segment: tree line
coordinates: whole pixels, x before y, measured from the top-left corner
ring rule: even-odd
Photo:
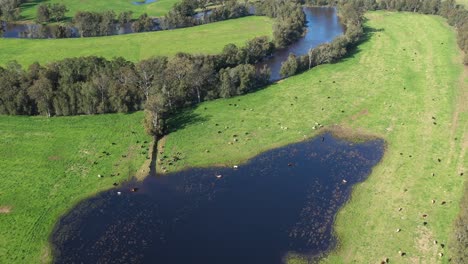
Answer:
[[[253,65],[273,52],[273,44],[265,37],[258,37],[246,43],[245,47],[240,48],[232,44],[227,45],[220,55],[192,55],[180,53],[173,57],[157,57],[133,63],[121,58],[110,60],[97,57],[87,57],[66,59],[45,65],[34,63],[25,70],[15,62],[11,62],[4,68],[0,67],[0,114],[17,115],[30,115],[63,116],[83,114],[93,114],[136,111],[143,109],[158,109],[158,113],[149,111],[154,115],[168,115],[179,109],[207,100],[223,97],[229,97],[252,91],[267,84],[269,79],[269,71],[265,69],[257,70]],[[148,130],[160,135],[165,129],[161,118],[154,126],[148,126]]]

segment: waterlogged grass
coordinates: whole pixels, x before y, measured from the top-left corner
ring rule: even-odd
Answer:
[[[95,55],[108,58],[123,57],[134,62],[154,56],[161,55],[170,56],[180,52],[184,52],[196,54],[215,54],[221,52],[225,45],[231,43],[241,46],[247,41],[257,36],[272,36],[272,19],[265,17],[251,16],[243,18],[236,19],[187,28],[173,30],[103,37],[87,38],[63,39],[0,39],[0,65],[4,65],[10,61],[15,60],[24,66],[28,66],[34,62],[46,63],[66,58]]]
[[[114,182],[120,182],[134,175],[147,160],[144,153],[149,145],[142,142],[152,140],[144,133],[142,124],[143,112],[126,115],[119,114],[109,115],[48,118],[42,117],[18,117],[0,116],[0,208],[8,208],[8,211],[0,210],[0,263],[38,263],[50,260],[48,238],[56,221],[63,214],[79,201],[105,189],[112,188]],[[104,175],[99,179],[98,174]],[[109,155],[102,153],[105,150]]]
[[[132,11],[135,18],[146,12],[150,16],[158,17],[163,16],[170,11],[175,3],[179,2],[179,0],[158,0],[153,3],[150,3],[142,5],[136,5],[132,3],[140,0],[131,1],[133,0],[82,0],[78,1],[74,0],[28,0],[27,2],[21,5],[21,18],[24,20],[35,20],[36,18],[38,5],[42,3],[60,3],[65,5],[70,10],[66,14],[67,17],[71,18],[79,11],[92,11],[94,12],[113,11],[117,14],[126,11]]]
[[[464,154],[468,144],[466,100],[467,82],[463,80],[463,68],[454,32],[441,17],[407,13],[374,12],[367,14],[369,37],[350,57],[336,64],[325,65],[248,95],[204,103],[195,109],[184,112],[171,122],[172,128],[177,130],[169,134],[159,145],[165,144],[164,155],[170,156],[179,151],[183,159],[171,167],[164,163],[159,166],[174,171],[190,166],[235,165],[268,149],[312,137],[320,132],[315,123],[323,124],[325,128],[337,125],[350,131],[376,135],[387,141],[387,151],[381,163],[375,167],[368,180],[355,187],[351,200],[338,214],[335,228],[340,246],[322,261],[326,263],[377,263],[387,257],[393,262],[435,263],[447,261],[451,249],[441,247],[441,243],[446,244],[452,227],[452,222],[459,211],[459,203],[465,178],[458,175],[468,163]],[[399,250],[407,254],[403,258],[399,254]],[[298,258],[290,263],[302,263]],[[441,259],[437,253],[445,253]]]

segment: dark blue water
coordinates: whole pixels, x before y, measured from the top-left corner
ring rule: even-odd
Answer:
[[[348,198],[353,185],[364,180],[384,153],[383,141],[377,140],[356,144],[334,138],[327,134],[313,140],[302,142],[266,152],[241,165],[238,169],[224,168],[192,169],[177,173],[149,177],[141,183],[129,183],[123,187],[113,189],[81,203],[58,222],[52,236],[53,251],[56,263],[152,263],[175,264],[197,263],[204,264],[274,264],[281,263],[289,251],[313,256],[329,250],[334,244],[332,229],[335,214]],[[130,188],[139,188],[138,192],[131,192]]]
[[[281,79],[280,70],[283,62],[287,60],[288,56],[292,53],[298,56],[307,54],[309,50],[322,44],[331,42],[334,39],[344,33],[344,27],[340,22],[338,17],[336,8],[332,7],[304,7],[303,9],[306,16],[307,24],[307,31],[304,37],[298,40],[298,41],[283,49],[275,51],[275,52],[271,58],[256,66],[260,69],[266,64],[270,68],[271,72],[270,80],[275,81]]]

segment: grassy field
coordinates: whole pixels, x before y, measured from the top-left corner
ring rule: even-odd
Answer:
[[[142,5],[136,5],[132,3],[140,0],[131,1],[133,0],[82,0],[78,1],[70,0],[29,0],[21,6],[21,16],[22,20],[33,20],[36,18],[37,10],[37,6],[42,3],[60,3],[66,5],[69,11],[66,15],[68,18],[72,18],[77,11],[90,11],[101,12],[109,10],[112,10],[118,13],[126,11],[132,11],[135,18],[146,12],[150,16],[158,17],[163,16],[170,10],[175,3],[179,2],[179,0],[157,0],[156,2]]]
[[[468,7],[468,0],[457,0],[456,2],[465,6],[466,7]]]
[[[173,166],[164,165],[172,172],[187,166],[234,165],[271,148],[313,137],[321,132],[312,128],[316,121],[329,127],[338,125],[344,131],[376,135],[387,141],[387,150],[382,162],[376,167],[367,181],[355,187],[351,201],[338,213],[335,230],[340,241],[339,247],[322,262],[329,263],[378,263],[386,257],[393,263],[447,263],[450,249],[441,247],[440,243],[447,244],[453,221],[458,212],[464,177],[458,176],[468,164],[465,152],[468,145],[468,114],[466,109],[468,81],[456,43],[455,34],[441,17],[404,13],[375,12],[367,14],[369,37],[350,57],[339,63],[321,66],[303,74],[287,79],[255,93],[230,99],[208,102],[181,114],[170,123],[176,129],[159,143],[166,146],[164,155],[170,156],[178,151],[184,158]],[[234,134],[239,135],[236,142],[232,139]],[[399,250],[407,254],[403,258],[399,254]],[[445,254],[441,259],[437,254],[441,252]],[[298,259],[290,263],[302,263]]]
[[[88,56],[92,55],[110,58],[120,56],[135,62],[155,55],[173,55],[180,52],[212,54],[220,52],[226,44],[233,43],[241,46],[247,41],[257,36],[272,36],[272,20],[265,17],[252,16],[194,27],[166,31],[142,33],[115,36],[90,38],[33,40],[29,39],[0,39],[0,65],[4,65],[11,60],[17,60],[22,66],[27,66],[34,62],[45,63],[71,57]]]
[[[101,190],[111,188],[114,182],[120,182],[134,175],[147,160],[141,145],[150,146],[142,142],[152,140],[144,133],[142,124],[143,112],[126,115],[117,114],[111,115],[48,118],[40,117],[14,117],[0,116],[0,191],[0,263],[37,263],[49,260],[48,238],[57,219],[76,202]],[[98,178],[97,174],[102,174],[104,178]],[[102,154],[103,150],[111,155]]]

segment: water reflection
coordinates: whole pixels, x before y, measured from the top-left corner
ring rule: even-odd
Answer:
[[[325,43],[330,42],[335,38],[344,33],[344,27],[341,25],[338,17],[336,8],[332,7],[307,7],[303,8],[307,21],[307,32],[304,37],[286,48],[276,51],[271,58],[256,66],[261,69],[265,64],[271,69],[271,80],[274,81],[281,79],[280,73],[281,65],[288,57],[290,53],[297,55],[303,55],[308,53],[309,49],[313,48]]]
[[[271,264],[282,263],[282,258],[290,251],[313,255],[328,250],[333,244],[331,228],[334,216],[339,208],[348,198],[353,184],[363,181],[383,155],[383,141],[377,140],[356,144],[336,139],[327,134],[314,140],[298,143],[264,153],[237,168],[220,168],[194,169],[162,176],[149,177],[141,184],[130,183],[123,187],[105,192],[80,204],[62,219],[58,223],[52,237],[55,259],[57,263],[204,263],[240,263]],[[138,192],[130,192],[133,187],[139,188]]]

